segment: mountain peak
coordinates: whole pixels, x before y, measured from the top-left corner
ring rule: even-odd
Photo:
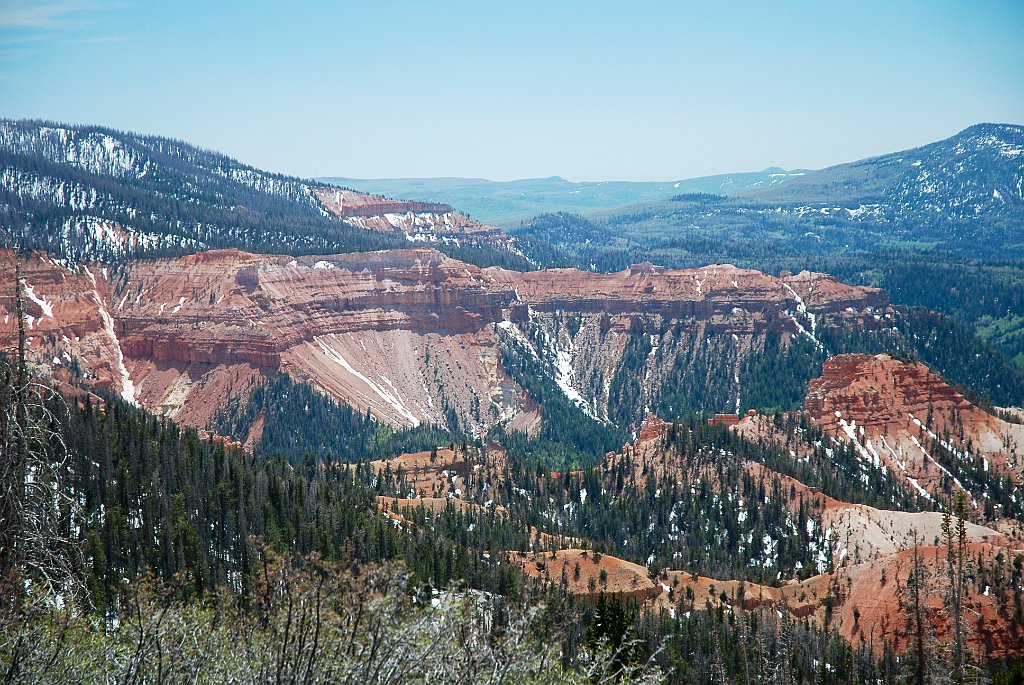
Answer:
[[[1024,125],[1004,123],[982,122],[967,127],[955,136],[956,137],[981,133],[1020,135],[1024,134]]]

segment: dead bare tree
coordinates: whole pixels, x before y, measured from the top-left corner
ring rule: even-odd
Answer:
[[[927,577],[920,549],[920,541],[917,529],[911,530],[913,545],[912,550],[911,569],[907,582],[907,588],[910,596],[909,600],[914,633],[913,637],[914,643],[913,682],[917,685],[925,685],[925,679],[928,667],[926,657],[926,630],[924,616],[923,596],[927,593]]]
[[[132,598],[121,610],[118,621],[97,628],[94,617],[66,612],[71,628],[63,629],[52,621],[24,622],[18,634],[0,632],[0,674],[14,643],[20,645],[17,682],[54,684],[88,682],[147,683],[223,682],[310,685],[324,683],[398,685],[409,683],[462,683],[466,685],[626,683],[660,684],[666,680],[655,666],[658,649],[644,661],[636,659],[642,640],[628,637],[615,649],[609,644],[587,647],[571,667],[562,665],[557,645],[540,638],[543,607],[524,607],[480,591],[467,590],[420,594],[410,587],[408,572],[396,564],[363,569],[357,577],[344,565],[281,555],[260,549],[261,569],[248,603],[228,591],[206,602],[189,602],[174,591],[174,585],[146,577],[136,582]]]
[[[947,550],[947,605],[952,619],[953,629],[952,655],[953,665],[952,676],[955,683],[959,684],[964,682],[966,673],[963,615],[963,596],[966,584],[966,559],[967,553],[966,518],[966,504],[962,491],[957,496],[953,507],[947,508],[942,520],[942,530]],[[954,527],[950,510],[954,510],[957,521]]]
[[[75,547],[71,528],[77,520],[75,499],[71,494],[67,468],[67,454],[61,434],[60,412],[64,409],[60,395],[46,379],[37,378],[29,367],[25,307],[25,285],[20,256],[15,250],[12,255],[13,288],[11,297],[18,334],[16,348],[0,353],[0,599],[0,604],[12,615],[18,614],[27,593],[49,596],[58,603],[72,598],[78,588],[72,572]]]

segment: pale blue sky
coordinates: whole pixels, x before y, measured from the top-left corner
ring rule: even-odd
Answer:
[[[179,137],[264,168],[304,176],[341,175],[354,177],[473,176],[501,179],[561,175],[573,180],[670,179],[775,166],[813,168],[927,143],[983,120],[1024,124],[1024,0],[977,2],[600,2],[216,2],[0,1],[0,116],[56,119]]]

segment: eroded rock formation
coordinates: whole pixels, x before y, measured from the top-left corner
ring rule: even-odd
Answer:
[[[150,408],[203,427],[230,394],[239,392],[255,377],[284,370],[393,425],[445,422],[445,407],[453,408],[472,430],[483,431],[500,421],[525,429],[536,426],[538,408],[502,367],[500,351],[504,335],[530,341],[531,353],[546,363],[564,391],[601,419],[607,415],[609,380],[622,359],[629,331],[647,331],[654,343],[674,352],[729,333],[751,350],[765,331],[812,338],[822,327],[869,319],[868,309],[886,306],[885,294],[877,289],[846,286],[827,276],[807,273],[779,278],[726,265],[676,271],[642,265],[613,275],[562,269],[525,273],[467,265],[428,248],[316,257],[257,255],[234,250],[207,251],[172,260],[141,261],[115,270],[96,265],[71,268],[38,256],[25,265],[33,354],[38,363],[80,374]],[[673,357],[651,355],[647,392],[656,395],[663,374],[657,370]],[[0,299],[3,338],[11,342],[15,331],[10,297]]]
[[[825,362],[822,376],[810,383],[805,408],[814,423],[835,439],[853,443],[866,464],[887,468],[898,478],[905,480],[917,492],[928,498],[948,498],[949,489],[964,491],[975,508],[981,505],[982,493],[971,492],[963,477],[957,477],[952,466],[942,466],[941,460],[964,468],[1005,473],[1019,484],[1021,473],[1021,450],[1024,445],[1024,426],[1003,421],[976,406],[924,364],[897,360],[887,355],[840,355]]]

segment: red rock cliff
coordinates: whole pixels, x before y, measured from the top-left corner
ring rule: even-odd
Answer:
[[[520,273],[495,268],[480,269],[427,248],[315,257],[256,255],[234,250],[209,251],[176,259],[138,262],[118,272],[95,265],[70,270],[37,257],[26,266],[27,280],[36,296],[52,302],[52,317],[32,301],[29,305],[37,360],[66,367],[73,358],[89,378],[132,395],[151,408],[201,422],[250,376],[286,370],[319,386],[341,400],[372,411],[395,425],[445,420],[440,408],[446,404],[479,419],[481,431],[497,420],[523,421],[523,428],[536,425],[536,408],[501,368],[497,324],[533,322],[554,328],[562,312],[582,320],[578,341],[550,338],[548,343],[568,355],[581,388],[592,387],[588,377],[614,367],[623,352],[624,336],[604,336],[596,327],[619,329],[670,322],[674,329],[730,332],[750,337],[766,330],[813,337],[816,328],[850,316],[869,323],[869,308],[886,304],[881,290],[843,286],[827,276],[806,273],[781,279],[725,265],[691,270],[667,270],[645,265],[611,275],[565,270]],[[0,298],[1,337],[12,339],[11,303]],[[192,416],[188,406],[210,407]],[[596,407],[603,399],[584,397]]]

